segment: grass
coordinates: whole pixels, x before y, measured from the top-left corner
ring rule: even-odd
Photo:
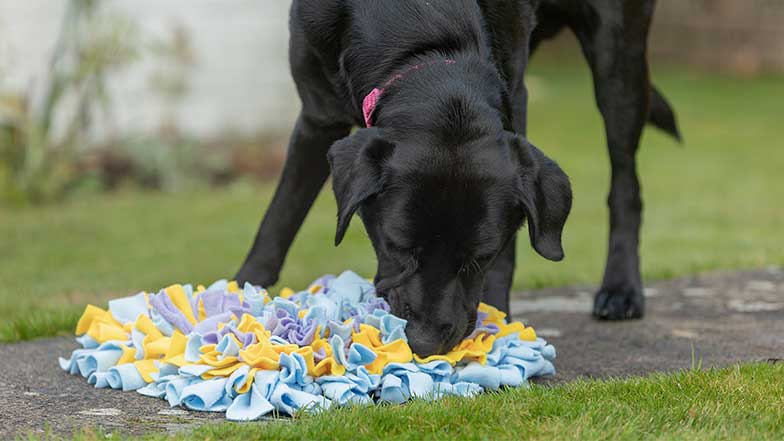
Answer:
[[[272,185],[241,184],[218,190],[195,189],[174,194],[129,191],[82,197],[57,205],[0,212],[0,341],[13,341],[70,332],[76,317],[87,302],[102,305],[110,298],[158,288],[177,281],[207,282],[232,275],[242,260],[272,192]],[[647,281],[714,269],[755,267],[784,264],[784,247],[780,241],[784,215],[784,188],[781,184],[782,147],[779,97],[784,96],[784,75],[745,79],[668,68],[654,72],[654,79],[677,109],[686,143],[681,147],[654,129],[646,130],[639,158],[646,210],[642,240],[643,274]],[[531,73],[530,138],[563,166],[572,179],[576,202],[565,233],[566,262],[551,263],[533,254],[526,240],[519,240],[519,264],[514,284],[517,289],[569,284],[596,284],[600,278],[606,253],[607,215],[605,204],[609,170],[601,121],[594,105],[589,75],[585,67],[539,64]],[[357,220],[340,249],[332,247],[336,209],[329,188],[321,196],[294,245],[281,279],[288,284],[300,288],[318,275],[350,268],[371,277],[375,267],[372,251]]]
[[[636,440],[721,440],[781,440],[784,435],[784,365],[752,364],[719,370],[693,370],[668,375],[658,374],[643,378],[603,381],[578,381],[554,387],[535,386],[531,388],[484,394],[471,399],[446,399],[437,403],[414,401],[404,406],[384,406],[334,409],[321,414],[297,418],[295,422],[285,421],[239,424],[225,423],[205,426],[188,433],[173,436],[153,435],[145,439],[159,440],[174,439],[236,440],[289,439],[400,439],[404,440],[439,439]],[[76,439],[100,439],[104,434],[88,431],[77,435]]]

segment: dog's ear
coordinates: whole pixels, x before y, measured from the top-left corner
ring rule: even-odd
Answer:
[[[520,203],[527,219],[531,244],[540,255],[550,260],[559,261],[563,259],[564,255],[561,238],[564,226],[571,209],[572,201],[572,193],[569,178],[558,165],[522,137],[517,135],[512,135],[510,141],[513,156],[517,164],[519,180],[518,194]]]
[[[379,193],[383,187],[383,166],[385,161],[394,152],[394,144],[383,139],[380,129],[376,128],[361,129],[332,145],[328,153],[328,158],[332,175],[332,183],[338,209],[338,216],[335,240],[335,246],[339,245],[343,238],[353,216],[364,200]]]

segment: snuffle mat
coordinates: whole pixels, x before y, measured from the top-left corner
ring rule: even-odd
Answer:
[[[273,299],[265,289],[247,284],[241,288],[234,282],[219,281],[209,286],[172,285],[155,294],[142,293],[109,301],[107,310],[88,305],[76,328],[77,341],[81,346],[68,359],[60,358],[60,366],[69,373],[81,375],[97,388],[121,389],[167,400],[169,404],[199,411],[225,412],[227,420],[242,421],[255,420],[272,412],[293,415],[301,411],[316,411],[349,404],[402,403],[412,398],[436,400],[448,395],[471,396],[486,390],[524,386],[530,377],[554,374],[555,349],[520,322],[507,323],[504,312],[480,303],[476,330],[449,353],[422,359],[411,352],[405,333],[406,321],[391,314],[388,303],[375,295],[374,285],[350,271],[337,276],[323,276],[301,292],[285,289]]]

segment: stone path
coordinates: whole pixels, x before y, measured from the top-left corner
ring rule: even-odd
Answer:
[[[784,359],[784,270],[776,267],[765,270],[734,273],[713,273],[655,283],[646,290],[646,316],[643,320],[622,322],[597,322],[590,317],[593,289],[559,288],[526,293],[514,301],[512,307],[513,316],[532,326],[557,349],[556,367],[559,373],[549,382],[563,382],[579,377],[596,378],[619,377],[691,368],[692,360],[701,361],[704,367],[724,366],[741,361],[759,361],[771,359]]]
[[[556,346],[558,374],[544,383],[558,383],[580,377],[597,378],[619,377],[690,368],[694,359],[701,360],[704,367],[725,366],[736,362],[784,359],[784,269],[770,268],[765,270],[706,274],[652,284],[646,291],[648,314],[644,320],[618,323],[596,322],[589,316],[593,289],[576,287],[558,288],[518,294],[512,306],[514,316],[537,329],[538,333]],[[87,426],[136,434],[154,431],[180,431],[208,421],[222,421],[223,415],[191,412],[177,408],[172,409],[162,400],[144,397],[135,393],[93,389],[83,378],[68,375],[57,366],[57,357],[69,353],[76,345],[70,337],[0,346],[0,439],[30,432],[39,434],[48,429],[57,434],[68,435]]]

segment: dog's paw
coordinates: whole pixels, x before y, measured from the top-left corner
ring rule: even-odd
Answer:
[[[253,285],[267,287],[274,285],[277,281],[277,277],[273,276],[269,276],[267,272],[259,271],[249,266],[245,266],[235,275],[234,279],[239,285],[241,287],[247,282]]]
[[[644,313],[644,298],[641,292],[636,290],[624,291],[614,291],[603,289],[596,294],[594,303],[593,316],[600,320],[618,320],[639,319],[643,317]]]

